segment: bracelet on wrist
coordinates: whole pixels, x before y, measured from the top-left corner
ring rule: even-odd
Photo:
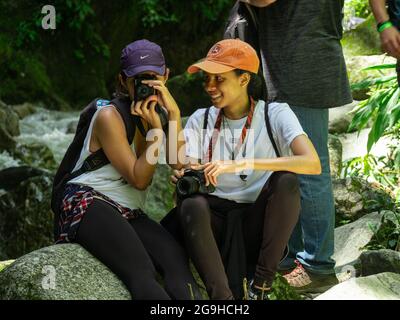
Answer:
[[[393,25],[391,21],[389,20],[382,22],[377,25],[377,31],[380,33],[387,29],[388,28],[392,27]]]

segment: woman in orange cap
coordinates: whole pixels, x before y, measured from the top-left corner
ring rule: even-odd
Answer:
[[[185,128],[186,152],[191,170],[204,170],[205,185],[212,191],[211,185],[215,187],[215,191],[190,193],[177,189],[179,198],[177,209],[182,235],[189,254],[205,284],[211,299],[243,298],[243,278],[251,279],[248,291],[250,299],[261,299],[266,297],[292,231],[298,219],[300,207],[299,185],[296,174],[321,174],[320,162],[316,151],[288,105],[276,102],[266,105],[262,98],[261,90],[257,90],[259,59],[254,49],[248,44],[237,39],[227,39],[219,42],[210,49],[206,57],[188,68],[188,73],[203,72],[205,89],[211,99],[213,106],[197,110],[189,119]],[[175,171],[172,181],[184,188],[186,184],[180,183],[182,176],[188,176],[188,171]],[[170,215],[164,221],[165,227],[173,220]]]

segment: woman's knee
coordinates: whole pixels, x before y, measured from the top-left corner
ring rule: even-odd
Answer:
[[[297,174],[287,171],[276,171],[278,172],[274,172],[270,179],[274,189],[279,192],[287,192],[291,193],[296,194],[299,192],[300,186],[299,180]]]
[[[190,224],[199,220],[200,219],[209,219],[209,208],[208,203],[206,197],[199,195],[195,195],[182,200],[180,205],[179,216],[181,223],[185,224]]]

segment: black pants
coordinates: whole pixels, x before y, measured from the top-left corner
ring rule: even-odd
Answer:
[[[124,219],[115,208],[103,201],[95,199],[88,209],[82,220],[76,237],[76,241],[111,269],[123,282],[135,300],[150,299],[191,299],[189,284],[191,285],[195,299],[202,299],[197,286],[189,268],[188,259],[183,249],[164,228],[154,221],[145,216],[130,220]],[[165,289],[156,281],[156,269],[164,277]]]
[[[298,179],[295,174],[287,172],[275,172],[270,177],[256,200],[254,204],[240,204],[233,201],[205,195],[197,195],[184,199],[178,206],[178,213],[181,223],[185,242],[190,256],[205,284],[209,295],[211,299],[231,299],[233,295],[230,289],[218,246],[221,241],[224,220],[216,213],[226,210],[230,211],[235,208],[241,208],[245,210],[242,225],[244,244],[248,265],[255,264],[254,283],[262,287],[264,283],[267,287],[271,285],[280,260],[299,216],[300,206],[300,196]]]

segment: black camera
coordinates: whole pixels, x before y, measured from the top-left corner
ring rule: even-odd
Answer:
[[[183,177],[179,178],[176,184],[176,192],[178,197],[181,198],[187,197],[191,195],[196,193],[200,193],[204,194],[211,193],[215,191],[215,187],[211,184],[207,186],[204,184],[206,183],[204,174],[204,170],[198,170],[186,169],[184,173]]]
[[[142,83],[143,80],[155,80],[157,79],[155,75],[145,74],[141,74],[134,77],[134,91],[135,89],[134,95],[135,101],[140,101],[144,100],[150,96],[152,95],[156,95],[157,94],[155,89],[151,87],[146,84]],[[155,111],[157,112],[160,117],[162,126],[165,132],[166,129],[167,131],[168,120],[168,116],[166,112],[157,104],[155,107]]]
[[[135,76],[134,81],[135,95],[135,99],[136,101],[140,101],[144,100],[148,97],[156,94],[155,89],[150,87],[142,82],[144,80],[156,80],[156,76],[155,75],[145,74],[142,74]]]

